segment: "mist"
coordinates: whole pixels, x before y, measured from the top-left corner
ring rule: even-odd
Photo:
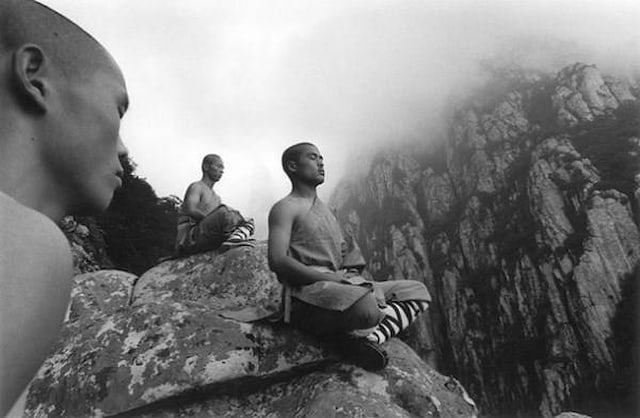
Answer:
[[[200,162],[205,153],[219,153],[225,161],[226,174],[215,188],[226,203],[255,218],[258,238],[266,237],[266,217],[271,205],[289,192],[289,184],[280,167],[280,154],[287,146],[300,141],[314,141],[324,154],[328,180],[318,191],[326,201],[338,182],[377,148],[405,141],[431,142],[442,135],[446,108],[484,81],[483,64],[516,65],[553,72],[577,61],[596,65],[605,72],[628,77],[640,64],[640,3],[633,1],[402,1],[360,0],[319,2],[283,1],[235,1],[83,0],[47,0],[42,2],[65,14],[96,37],[114,55],[127,80],[132,105],[123,122],[122,135],[141,176],[145,177],[160,196],[175,195],[181,197],[190,182],[200,179]]]

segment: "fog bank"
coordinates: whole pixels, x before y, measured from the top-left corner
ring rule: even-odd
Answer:
[[[76,21],[105,45],[122,67],[131,96],[131,107],[123,122],[122,135],[139,170],[160,195],[182,195],[188,183],[199,179],[201,156],[213,152],[222,155],[228,167],[217,189],[225,201],[256,219],[260,239],[266,235],[266,215],[271,204],[288,192],[290,186],[279,165],[281,150],[300,140],[314,141],[325,155],[328,177],[320,195],[326,200],[340,178],[366,153],[383,144],[407,140],[429,141],[439,134],[440,118],[448,102],[484,80],[480,63],[516,64],[553,71],[577,61],[592,63],[609,72],[628,74],[640,61],[640,5],[634,1],[403,1],[359,0],[318,2],[288,1],[235,1],[83,0],[46,0],[42,1]]]

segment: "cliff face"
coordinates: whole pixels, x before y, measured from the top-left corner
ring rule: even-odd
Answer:
[[[440,368],[457,376],[480,405],[482,413],[539,413],[547,417],[579,404],[584,397],[607,396],[620,367],[617,355],[620,343],[612,327],[619,306],[628,296],[621,290],[640,263],[640,200],[640,141],[637,93],[631,84],[603,76],[595,66],[576,64],[553,76],[520,72],[504,73],[499,80],[458,109],[450,122],[448,140],[430,147],[413,144],[379,153],[366,176],[347,179],[331,199],[345,228],[356,235],[375,279],[413,279],[425,282],[434,296],[430,317],[406,339],[420,355],[436,357]]]

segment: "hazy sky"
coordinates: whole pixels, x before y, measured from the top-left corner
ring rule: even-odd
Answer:
[[[640,63],[640,1],[605,0],[521,1],[338,0],[334,1],[272,0],[41,0],[85,28],[110,51],[124,72],[132,105],[123,122],[122,135],[141,176],[146,178],[160,196],[176,195],[182,198],[187,184],[200,178],[200,162],[205,153],[219,153],[225,161],[227,171],[216,189],[227,203],[257,220],[259,237],[264,237],[269,206],[289,191],[289,184],[280,167],[280,154],[287,145],[304,140],[315,142],[324,153],[328,175],[320,194],[326,200],[341,176],[377,144],[405,139],[430,139],[430,123],[438,114],[453,91],[462,91],[478,79],[477,63],[484,58],[522,61],[548,69],[582,60],[608,71]]]

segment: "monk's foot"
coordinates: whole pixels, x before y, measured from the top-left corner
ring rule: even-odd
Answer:
[[[387,365],[389,360],[387,352],[383,349],[381,345],[363,338],[347,338],[337,343],[337,348],[343,356],[345,360],[358,366],[370,371],[382,370]]]
[[[254,230],[253,220],[251,219],[244,222],[236,227],[228,236],[227,241],[234,242],[238,242],[252,239],[252,237]]]
[[[255,239],[250,238],[248,239],[229,239],[223,242],[220,246],[220,251],[226,251],[233,248],[242,247],[255,247],[256,243]]]

